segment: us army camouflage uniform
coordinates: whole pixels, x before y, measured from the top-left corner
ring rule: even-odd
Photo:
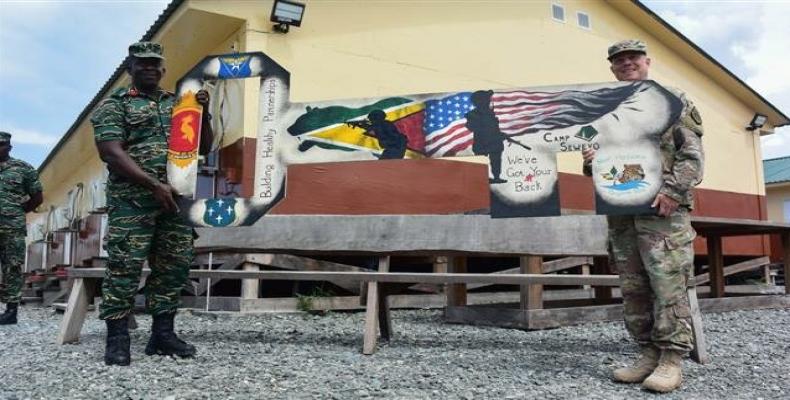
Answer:
[[[0,303],[19,303],[21,299],[21,290],[23,282],[22,269],[25,258],[25,212],[22,205],[34,194],[42,191],[42,187],[35,169],[26,162],[14,158],[10,158],[5,162],[0,163],[0,264],[2,268],[2,280],[0,280]]]
[[[107,242],[108,259],[107,272],[102,286],[103,296],[100,312],[101,319],[120,319],[126,317],[132,310],[144,261],[148,260],[152,273],[147,279],[145,289],[147,310],[154,315],[173,313],[178,308],[180,292],[187,280],[189,266],[193,257],[193,230],[178,214],[164,212],[149,190],[126,179],[110,170],[107,192],[109,223]],[[174,94],[161,90],[152,97],[131,88],[124,88],[114,92],[98,106],[91,119],[96,142],[119,140],[132,160],[148,174],[162,182],[166,182],[166,164],[168,140],[171,124],[171,114],[175,98]]]
[[[693,103],[680,90],[667,88],[683,101],[683,109],[678,122],[662,134],[660,141],[663,173],[663,185],[659,192],[679,202],[679,208],[670,217],[648,216],[608,216],[609,234],[608,248],[610,261],[620,275],[626,327],[630,334],[642,345],[651,344],[661,349],[686,353],[692,349],[690,310],[686,290],[689,281],[693,276],[693,242],[696,234],[690,223],[689,213],[693,207],[693,195],[692,188],[702,181],[704,157],[701,138],[703,134],[702,121]]]

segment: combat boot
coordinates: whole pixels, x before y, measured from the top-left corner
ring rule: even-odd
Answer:
[[[5,312],[2,314],[0,314],[0,325],[6,325],[17,324],[18,303],[7,303]]]
[[[682,358],[681,353],[671,350],[662,350],[658,366],[652,374],[644,380],[642,386],[646,389],[657,392],[665,393],[670,392],[680,387],[682,380],[681,366],[682,362]]]
[[[617,369],[613,371],[613,378],[616,382],[631,383],[639,383],[645,380],[654,370],[657,367],[659,359],[659,351],[656,347],[649,345],[642,347],[640,357],[632,366]]]
[[[177,356],[183,358],[193,357],[196,353],[196,348],[180,339],[176,335],[174,331],[174,321],[175,313],[166,313],[168,314],[155,315],[153,318],[152,332],[151,337],[144,352],[148,355],[160,355]]]
[[[130,365],[130,340],[128,323],[129,319],[125,317],[120,319],[109,319],[105,321],[107,328],[106,347],[104,359],[106,365],[115,365],[126,366]]]

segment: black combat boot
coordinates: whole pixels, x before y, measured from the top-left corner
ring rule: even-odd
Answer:
[[[7,303],[5,312],[2,314],[0,314],[0,325],[6,325],[17,324],[18,303]]]
[[[104,360],[106,365],[115,365],[126,366],[130,365],[130,340],[129,333],[128,318],[125,317],[120,319],[109,319],[105,321],[107,328],[106,347]]]
[[[160,355],[177,356],[183,358],[193,357],[196,353],[196,348],[180,339],[176,335],[174,331],[174,321],[175,313],[170,313],[153,316],[152,332],[151,337],[144,352],[148,355]]]

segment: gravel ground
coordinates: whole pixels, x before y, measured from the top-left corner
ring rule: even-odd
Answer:
[[[609,379],[610,369],[625,364],[636,352],[621,323],[605,323],[533,332],[506,329],[442,324],[441,311],[393,311],[394,340],[372,356],[361,355],[363,313],[331,313],[323,317],[300,314],[273,314],[249,316],[181,312],[176,321],[180,336],[198,347],[198,357],[187,361],[143,354],[151,319],[138,314],[139,329],[132,332],[132,367],[105,367],[103,363],[104,325],[92,313],[83,330],[80,344],[60,346],[54,344],[61,315],[49,309],[23,306],[19,325],[0,328],[0,399],[361,399],[365,398],[414,399],[634,399],[651,398],[674,399],[790,399],[790,310],[745,311],[705,315],[704,320],[712,363],[703,367],[686,359],[684,366],[684,385],[680,391],[662,396],[643,391],[638,385],[613,384]]]

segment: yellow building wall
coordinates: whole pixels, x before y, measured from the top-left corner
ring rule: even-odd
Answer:
[[[768,220],[790,223],[790,219],[786,219],[784,215],[784,203],[790,201],[790,182],[787,183],[770,185],[771,186],[766,187],[767,211]]]
[[[480,89],[538,86],[609,81],[613,80],[605,54],[608,44],[623,38],[641,38],[647,42],[652,60],[651,79],[685,90],[696,103],[705,122],[706,174],[702,188],[749,194],[764,194],[759,138],[743,128],[754,112],[722,87],[630,19],[603,1],[556,1],[566,9],[566,23],[551,19],[551,1],[476,1],[308,0],[303,25],[285,34],[274,33],[269,19],[272,1],[189,1],[184,3],[154,38],[164,44],[168,71],[162,86],[173,91],[176,81],[206,55],[241,51],[262,51],[291,72],[291,101],[306,101]],[[75,135],[61,147],[40,175],[45,187],[45,208],[65,201],[66,193],[77,183],[93,180],[103,168],[95,149],[89,120],[82,121]],[[249,79],[244,85],[244,136],[254,137],[257,130],[258,85]],[[579,154],[560,156],[559,167],[562,172],[581,173]],[[589,15],[592,29],[582,29],[575,23],[578,10]],[[240,135],[225,137],[224,145],[233,143]],[[115,86],[128,84],[125,75]]]
[[[246,19],[246,51],[263,51],[291,72],[291,101],[305,101],[492,88],[554,85],[613,80],[605,55],[607,46],[622,38],[641,38],[648,43],[652,65],[650,79],[685,90],[698,107],[705,124],[706,173],[701,188],[741,193],[764,195],[758,135],[743,129],[755,112],[649,33],[603,1],[554,1],[566,8],[566,23],[551,19],[551,1],[456,1],[314,0],[308,1],[302,27],[294,28],[286,35],[271,32],[272,23],[268,21],[271,2],[228,1],[220,2],[192,2],[189,6]],[[560,156],[559,167],[562,172],[580,173],[580,155]],[[581,29],[575,21],[577,11],[590,15],[592,29]],[[250,115],[250,128],[255,125],[254,116]],[[253,137],[256,132],[252,129],[245,133]]]

